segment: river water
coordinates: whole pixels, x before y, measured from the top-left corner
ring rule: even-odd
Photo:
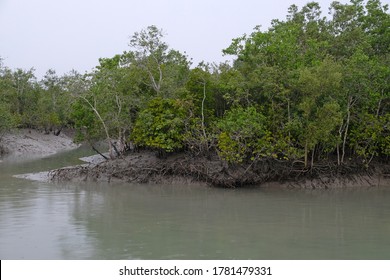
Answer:
[[[0,163],[0,259],[390,259],[390,186],[337,190],[276,190],[256,188],[246,189],[223,189],[200,186],[174,185],[90,184],[55,184],[30,181],[11,177],[15,174],[39,171],[79,163],[76,159],[86,153],[82,149],[42,159],[26,161],[7,161]]]

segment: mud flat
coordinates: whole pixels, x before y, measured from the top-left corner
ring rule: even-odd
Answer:
[[[57,153],[75,149],[79,147],[79,145],[74,143],[71,137],[64,133],[61,133],[58,137],[52,134],[48,134],[32,129],[18,129],[1,136],[0,141],[0,151],[2,151],[0,158],[0,164],[7,164],[7,161],[30,159],[37,159],[52,155]],[[14,177],[38,181],[49,181],[49,171],[45,171],[43,172],[33,173],[14,175]]]
[[[34,181],[45,182],[50,182],[50,178],[49,177],[50,171],[44,171],[42,172],[33,173],[19,174],[15,175],[12,177],[18,178],[30,180]]]
[[[58,137],[52,134],[47,134],[31,129],[20,129],[3,135],[0,139],[0,144],[4,153],[3,158],[39,158],[51,155],[60,152],[74,149],[80,146],[74,143],[71,137],[62,132]]]

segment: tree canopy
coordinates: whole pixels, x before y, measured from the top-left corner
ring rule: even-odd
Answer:
[[[94,71],[83,75],[73,72],[60,77],[50,69],[41,81],[37,81],[32,70],[12,69],[0,64],[0,131],[18,127],[33,127],[57,133],[64,127],[73,127],[78,131],[77,139],[91,142],[106,140],[111,156],[121,155],[134,146],[166,153],[185,151],[197,154],[214,154],[230,164],[267,160],[300,162],[305,169],[325,161],[343,165],[352,160],[368,167],[374,158],[388,160],[390,149],[390,19],[387,6],[376,0],[353,0],[347,4],[333,2],[329,8],[329,14],[324,15],[319,3],[311,2],[300,8],[293,4],[289,9],[285,20],[273,20],[270,29],[264,30],[258,26],[253,32],[234,39],[222,53],[235,57],[232,63],[210,64],[204,62],[193,68],[187,55],[171,48],[164,40],[164,31],[152,25],[130,37],[129,49],[111,58],[101,58]]]

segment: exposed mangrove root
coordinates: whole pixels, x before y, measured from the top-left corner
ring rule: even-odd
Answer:
[[[142,153],[134,153],[122,158],[103,162],[97,165],[69,167],[52,171],[49,175],[52,181],[95,181],[111,182],[115,181],[141,183],[167,183],[177,181],[204,183],[215,186],[224,187],[239,187],[253,185],[265,185],[271,182],[278,182],[289,188],[327,188],[346,185],[349,183],[365,185],[377,185],[378,174],[388,174],[390,169],[388,165],[367,170],[360,166],[339,166],[335,164],[325,163],[316,166],[310,169],[305,169],[301,162],[270,160],[263,160],[241,165],[230,165],[216,157],[211,159],[204,157],[194,157],[184,154],[172,155],[166,158],[162,159],[149,152]]]

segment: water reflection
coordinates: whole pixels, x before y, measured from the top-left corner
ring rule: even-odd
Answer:
[[[291,191],[252,189],[227,190],[196,186],[105,184],[77,184],[57,185],[39,183],[13,178],[9,175],[30,169],[26,172],[39,171],[50,166],[70,163],[53,157],[40,166],[36,163],[0,165],[0,259],[239,259],[390,259],[390,253],[390,192],[389,188],[371,188],[355,190],[317,191]]]
[[[166,186],[114,185],[116,186],[85,186],[86,195],[75,204],[74,219],[78,223],[84,223],[89,232],[93,233],[97,242],[93,258],[194,259],[330,259],[389,258],[390,245],[386,238],[390,232],[389,224],[386,219],[390,211],[388,204],[383,201],[383,197],[389,197],[389,192],[384,190],[353,192],[315,192],[311,193],[255,190],[225,190],[200,187]]]

